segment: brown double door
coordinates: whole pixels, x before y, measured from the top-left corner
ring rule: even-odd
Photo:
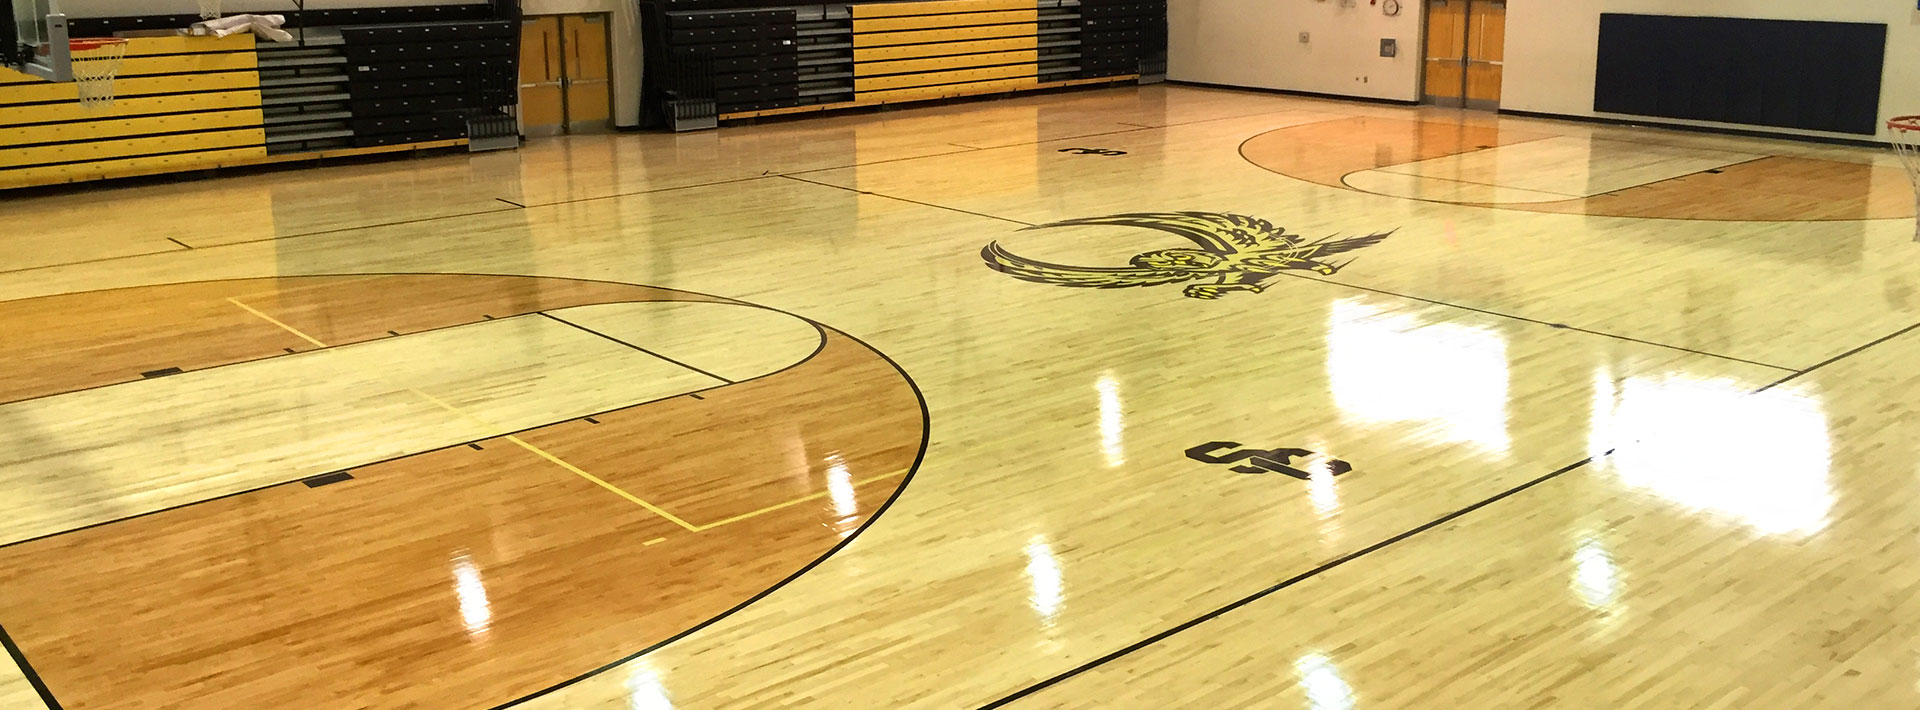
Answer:
[[[1447,106],[1487,109],[1497,108],[1500,102],[1504,53],[1505,0],[1429,0],[1423,98],[1425,103]]]
[[[524,20],[521,48],[520,75],[521,116],[526,135],[554,135],[606,129],[609,124],[611,100],[610,94],[607,20],[604,14],[530,16]]]

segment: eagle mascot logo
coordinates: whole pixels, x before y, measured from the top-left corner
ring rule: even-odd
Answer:
[[[987,266],[1020,280],[1079,288],[1125,288],[1171,284],[1212,278],[1213,282],[1187,285],[1184,296],[1212,300],[1234,291],[1260,292],[1284,270],[1305,270],[1330,276],[1352,262],[1329,263],[1326,258],[1378,244],[1393,232],[1341,239],[1326,238],[1310,242],[1262,219],[1237,214],[1202,212],[1168,212],[1160,213],[1132,213],[1061,221],[1029,227],[1021,231],[1073,226],[1108,225],[1148,228],[1182,236],[1198,247],[1155,250],[1135,255],[1126,267],[1087,267],[1035,261],[1012,253],[993,241],[981,251]]]

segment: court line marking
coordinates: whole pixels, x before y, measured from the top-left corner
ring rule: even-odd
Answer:
[[[535,313],[602,338],[700,374],[730,384],[736,384],[733,380],[666,356],[618,338],[611,336],[588,327],[565,319],[546,311],[536,311]]]
[[[689,531],[697,531],[696,527],[659,507],[581,469],[538,447],[526,442],[513,434],[506,434],[503,438],[540,457],[597,485]],[[495,425],[419,389],[409,387],[409,391],[463,418],[489,428],[499,428]]]
[[[250,313],[299,337],[320,348],[326,348],[331,347],[326,344],[299,330],[232,297],[226,297],[227,301]]]
[[[414,456],[457,448],[495,437],[489,436],[472,440],[459,442],[428,450],[398,455],[348,467],[265,484],[246,489],[171,505],[161,508],[6,542],[0,542],[0,548],[12,547],[174,511],[224,499],[258,493],[271,489],[294,484],[312,477],[385,464]],[[822,332],[822,341],[809,356],[773,372],[758,375],[741,383],[756,381],[790,371],[811,361],[825,348],[825,332],[830,329],[814,320],[773,307],[695,291],[606,280],[568,277],[517,276],[522,278],[546,279],[645,288],[682,296],[697,296],[714,300],[706,301],[637,301],[633,300],[609,301],[604,303],[693,302],[716,303],[765,310],[790,316],[806,322]],[[184,282],[179,284],[200,284],[242,282],[278,279],[296,279],[316,277],[385,276],[516,276],[509,274],[454,272],[369,272],[365,273],[333,274],[275,277],[255,277],[205,280]],[[924,398],[918,387],[899,365],[870,345],[850,334],[834,329],[833,332],[850,339],[878,355],[895,368],[910,385],[922,409],[923,424],[921,456],[923,456],[930,429],[930,417],[927,413]],[[666,396],[592,413],[586,416],[600,417],[688,395],[719,390],[729,386],[723,384],[679,394]],[[224,364],[187,372],[197,372],[250,362],[275,359],[289,355],[274,355],[256,360]],[[548,422],[507,433],[518,434],[550,427],[562,422]],[[136,384],[144,380],[134,380],[74,390],[83,391],[103,387]],[[440,330],[473,325],[479,322],[470,322],[433,329]],[[100,291],[132,290],[145,286],[105,289]],[[348,347],[369,341],[360,341],[341,346]],[[34,397],[19,401],[28,401],[42,397]]]
[[[1829,358],[1806,368],[1797,371],[1762,387],[1755,392],[1762,392],[1796,379],[1800,377],[1876,346],[1894,339],[1920,328],[1920,323],[1914,323],[1889,334]]]
[[[111,387],[132,384],[143,381],[143,379],[128,380],[91,385],[74,389],[31,396],[13,400],[0,401],[0,407],[18,403]],[[269,354],[257,358],[218,363],[194,369],[184,369],[180,374],[204,372],[240,365],[277,359],[289,356],[310,353],[316,351],[290,351]],[[481,321],[470,321],[448,324],[411,332],[407,335],[418,335],[474,325],[492,321],[506,320],[533,315],[540,311],[511,313],[501,317],[486,316]],[[706,301],[686,299],[661,299],[644,301],[614,301],[600,302],[563,307],[562,309],[591,305],[603,305],[611,303],[714,303],[742,307],[765,308],[754,304],[731,301]],[[341,348],[359,345],[385,339],[385,337],[351,341],[328,348]],[[679,292],[659,287],[647,287],[685,295],[692,292]],[[301,276],[293,277],[259,277],[263,279],[298,278],[309,278]],[[38,298],[56,297],[70,294],[54,294],[49,296],[33,297]],[[243,281],[260,280],[248,278],[249,279],[232,279],[232,281]],[[438,275],[436,274],[397,274],[401,275]],[[561,277],[529,277],[533,278],[563,278]],[[212,283],[206,281],[182,283]],[[346,274],[342,276],[358,276],[358,274]],[[396,274],[371,274],[377,276]],[[109,291],[119,289],[104,289]]]
[[[824,497],[832,492],[823,490],[814,494],[770,506],[757,510],[721,520],[701,525],[695,531],[703,531],[752,518],[764,514]],[[911,469],[907,469],[852,482],[852,487],[857,488],[871,483],[904,475]]]
[[[0,646],[4,648],[29,684],[49,710],[62,710],[62,706],[53,695],[49,687],[25,657],[24,653],[4,627],[0,625]]]
[[[963,209],[919,201],[906,198],[815,181],[793,175],[781,175],[777,176],[804,183],[888,199],[949,211],[1032,227],[1036,224],[1018,220],[975,212]]]
[[[1450,522],[1475,511],[1588,465],[1594,461],[1595,457],[1589,457],[1550,472],[1490,497],[1293,576],[1187,621],[1012,693],[982,706],[982,710],[999,708],[1052,686],[1106,663],[1161,641],[1238,609],[1366,555]],[[1611,455],[1611,449],[1600,456]]]
[[[1598,336],[1616,339],[1644,345],[1790,372],[1798,372],[1797,368],[1777,365],[1652,341],[1570,325],[1488,310],[1341,281],[1306,276],[1282,271],[1283,275],[1307,281],[1329,284],[1488,315]]]
[[[513,434],[506,434],[503,438],[542,458],[595,484],[689,531],[695,531],[699,529],[667,511],[581,469],[540,448],[526,442]],[[489,429],[500,429],[499,425],[480,418],[417,388],[409,387],[407,390],[456,415]],[[229,296],[229,302],[308,341],[318,347],[325,348],[329,346],[291,326]],[[537,313],[555,320],[561,320],[542,311]],[[721,379],[728,384],[734,383]]]
[[[913,461],[906,469],[904,478],[889,496],[858,526],[837,543],[811,562],[760,592],[708,619],[634,652],[592,669],[528,694],[495,705],[489,710],[505,710],[557,692],[617,668],[709,627],[727,618],[779,590],[825,562],[851,543],[876,523],[902,496],[924,462],[931,440],[931,414],[923,392],[917,383],[898,362],[858,337],[846,332],[828,328],[814,320],[772,307],[735,301],[743,305],[765,309],[799,318],[823,330],[822,349],[825,343],[824,332],[831,330],[877,356],[894,369],[912,393],[920,413],[920,442]]]
[[[1462,517],[1469,513],[1612,455],[1617,449],[1609,449],[1596,457],[1589,457],[1486,499],[1290,578],[1110,653],[1036,683],[982,706],[982,710],[999,708],[1070,679],[1093,668],[1169,638],[1181,632],[1219,617],[1360,557]],[[1915,323],[1774,382],[1751,391],[1749,395],[1761,394],[1778,385],[1916,330],[1920,328],[1920,323]]]

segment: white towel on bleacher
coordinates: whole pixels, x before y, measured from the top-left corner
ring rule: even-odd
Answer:
[[[187,30],[187,34],[223,37],[245,31],[251,31],[260,37],[272,41],[291,41],[292,35],[281,28],[285,21],[284,15],[264,15],[242,14],[212,19],[196,23]]]

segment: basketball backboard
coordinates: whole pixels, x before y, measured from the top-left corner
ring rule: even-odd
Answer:
[[[69,81],[73,78],[66,16],[60,12],[57,0],[10,0],[11,10],[3,19],[5,34],[11,36],[0,49],[0,60],[6,67],[52,81]]]

